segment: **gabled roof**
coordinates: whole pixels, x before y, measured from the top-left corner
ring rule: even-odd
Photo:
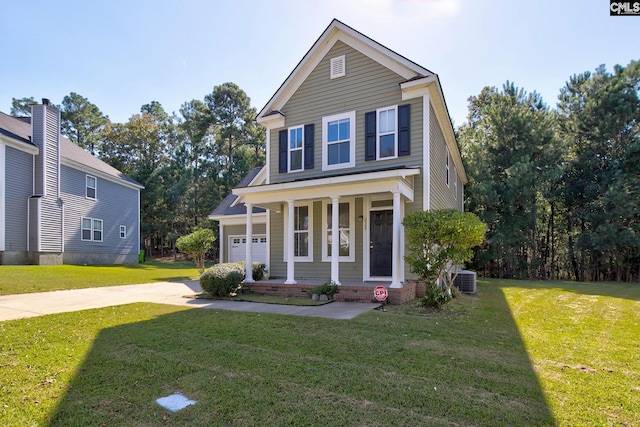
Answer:
[[[455,153],[454,162],[461,174],[463,185],[467,182],[466,172],[462,162],[453,127],[441,86],[438,75],[377,42],[338,20],[334,19],[325,30],[267,103],[260,111],[256,119],[258,123],[265,124],[277,118],[283,119],[284,115],[281,111],[284,106],[335,44],[340,41],[367,56],[406,79],[401,85],[401,89],[409,91],[417,89],[426,90],[432,95],[431,99],[450,150]]]
[[[338,20],[334,19],[329,25],[276,92],[259,113],[257,117],[259,122],[261,117],[266,117],[281,109],[332,47],[336,42],[341,41],[375,60],[408,80],[419,78],[435,76],[434,73],[388,48],[373,40]]]
[[[139,188],[144,188],[141,184],[106,163],[95,157],[63,136],[61,134],[60,139],[60,148],[61,162],[73,168],[82,170],[89,173],[94,173],[101,175],[105,178],[126,183],[127,185]],[[37,148],[37,146],[31,142],[31,128],[30,119],[22,117],[18,118],[0,112],[0,133],[10,137],[31,147]]]
[[[238,215],[246,215],[246,207],[244,203],[238,203],[238,196],[236,196],[232,193],[229,193],[215,209],[211,213],[209,216],[210,219],[218,219],[225,216]],[[236,188],[243,188],[251,186],[263,184],[264,178],[264,166],[251,169],[247,175],[239,182]],[[253,210],[254,214],[267,212],[266,210],[255,206]]]

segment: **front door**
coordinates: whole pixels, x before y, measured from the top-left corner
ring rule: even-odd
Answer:
[[[370,211],[370,275],[373,277],[390,277],[392,274],[392,254],[393,232],[393,210],[382,210],[380,211]]]

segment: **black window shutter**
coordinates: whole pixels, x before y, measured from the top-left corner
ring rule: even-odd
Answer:
[[[410,156],[410,104],[398,106],[398,156]]]
[[[365,160],[367,161],[376,160],[376,111],[365,113]]]
[[[304,168],[305,170],[314,168],[314,124],[308,124],[304,126]]]
[[[279,173],[286,173],[288,169],[288,139],[287,130],[281,130],[279,133]]]

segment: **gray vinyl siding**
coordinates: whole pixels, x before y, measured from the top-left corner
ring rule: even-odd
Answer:
[[[354,49],[338,41],[306,79],[281,110],[285,115],[285,127],[271,130],[270,143],[270,183],[278,183],[301,179],[374,170],[385,168],[422,165],[422,97],[405,102],[401,98],[400,84],[404,78]],[[401,157],[378,161],[365,161],[365,140],[364,117],[365,113],[384,107],[407,104],[411,104],[411,156]],[[356,128],[355,167],[326,171],[322,171],[322,117],[352,111],[356,112]],[[278,132],[289,127],[302,125],[315,124],[314,133],[314,168],[300,172],[286,173],[278,173]],[[329,78],[330,59],[345,54],[346,62],[346,76],[334,79]]]
[[[32,194],[33,188],[32,184],[33,168],[33,155],[10,147],[6,147],[5,190],[5,250],[10,251],[27,251],[27,237],[28,199]]]
[[[62,165],[61,196],[64,201],[65,219],[65,252],[96,254],[133,255],[137,254],[139,250],[138,209],[138,190],[126,187],[95,175],[97,180],[96,200],[86,198],[86,172]],[[91,241],[82,241],[81,236],[81,220],[84,217],[103,220],[103,242]],[[126,226],[126,238],[120,238],[120,226]]]
[[[223,244],[223,251],[224,249],[223,259],[227,262],[230,258],[229,236],[246,236],[246,225],[226,225],[223,232],[224,234],[222,238],[224,239]],[[266,224],[253,224],[253,235],[266,235]]]
[[[44,164],[45,166],[45,147],[42,135],[44,135],[44,116],[45,112],[43,107],[38,106],[33,109],[32,122],[32,142],[40,148],[39,152],[36,156],[36,166],[34,176],[34,194],[43,195],[45,192],[44,178],[45,172]]]
[[[435,112],[431,108],[430,117],[430,144],[431,200],[431,204],[430,208],[434,210],[439,209],[448,209],[453,208],[462,210],[462,196],[458,196],[458,201],[454,197],[454,191],[453,178],[454,166],[453,159],[450,157],[449,166],[449,187],[446,183],[446,170],[447,148],[441,128],[436,117]],[[461,193],[461,183],[458,179],[458,193]]]
[[[322,262],[322,255],[323,233],[322,220],[322,201],[313,201],[313,221],[312,225],[313,241],[313,262],[295,262],[295,278],[317,278],[329,280],[331,275],[331,267],[330,262]],[[286,278],[287,266],[284,260],[284,216],[282,212],[271,212],[271,236],[270,247],[271,255],[270,278]],[[355,251],[355,262],[340,262],[339,273],[340,280],[362,280],[363,264],[362,242],[363,238],[363,222],[357,221],[358,216],[363,215],[363,198],[355,198],[355,216],[356,220],[354,225],[355,233],[353,240]]]

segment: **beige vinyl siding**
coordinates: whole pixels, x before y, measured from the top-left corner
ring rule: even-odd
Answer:
[[[338,41],[293,95],[282,109],[285,116],[285,127],[271,130],[270,164],[270,183],[277,183],[336,174],[346,174],[384,168],[407,166],[422,166],[422,98],[402,102],[399,84],[405,79],[354,49]],[[378,108],[411,103],[411,156],[379,161],[364,161],[364,114]],[[356,126],[355,167],[326,171],[322,171],[322,117],[352,111],[356,111]],[[315,124],[314,135],[314,169],[291,173],[278,173],[278,131],[287,128],[311,123]],[[330,79],[330,59],[345,54],[346,62],[346,77]]]
[[[323,205],[322,200],[313,201],[313,262],[295,262],[295,279],[314,278],[329,280],[331,275],[331,263],[322,261],[322,246],[323,242],[322,235],[323,230],[322,223],[322,209]],[[271,278],[286,278],[287,270],[286,262],[284,262],[284,216],[282,212],[271,212],[271,239],[269,243],[271,252],[271,261],[270,274]],[[356,251],[355,256],[355,262],[340,262],[340,280],[362,280],[362,273],[363,269],[362,258],[363,223],[356,219],[363,214],[363,198],[355,198],[355,222],[354,227],[355,231],[352,243]]]
[[[430,114],[430,140],[431,144],[430,149],[431,189],[431,202],[430,209],[435,210],[440,209],[461,208],[461,197],[456,201],[454,198],[453,173],[454,169],[454,163],[452,158],[450,158],[449,165],[449,187],[446,183],[446,169],[447,149],[444,137],[433,108]],[[460,192],[461,186],[460,178],[458,181],[458,192]]]
[[[27,214],[28,199],[32,194],[33,188],[32,184],[33,168],[33,155],[10,147],[6,147],[5,190],[5,251],[27,251]]]

